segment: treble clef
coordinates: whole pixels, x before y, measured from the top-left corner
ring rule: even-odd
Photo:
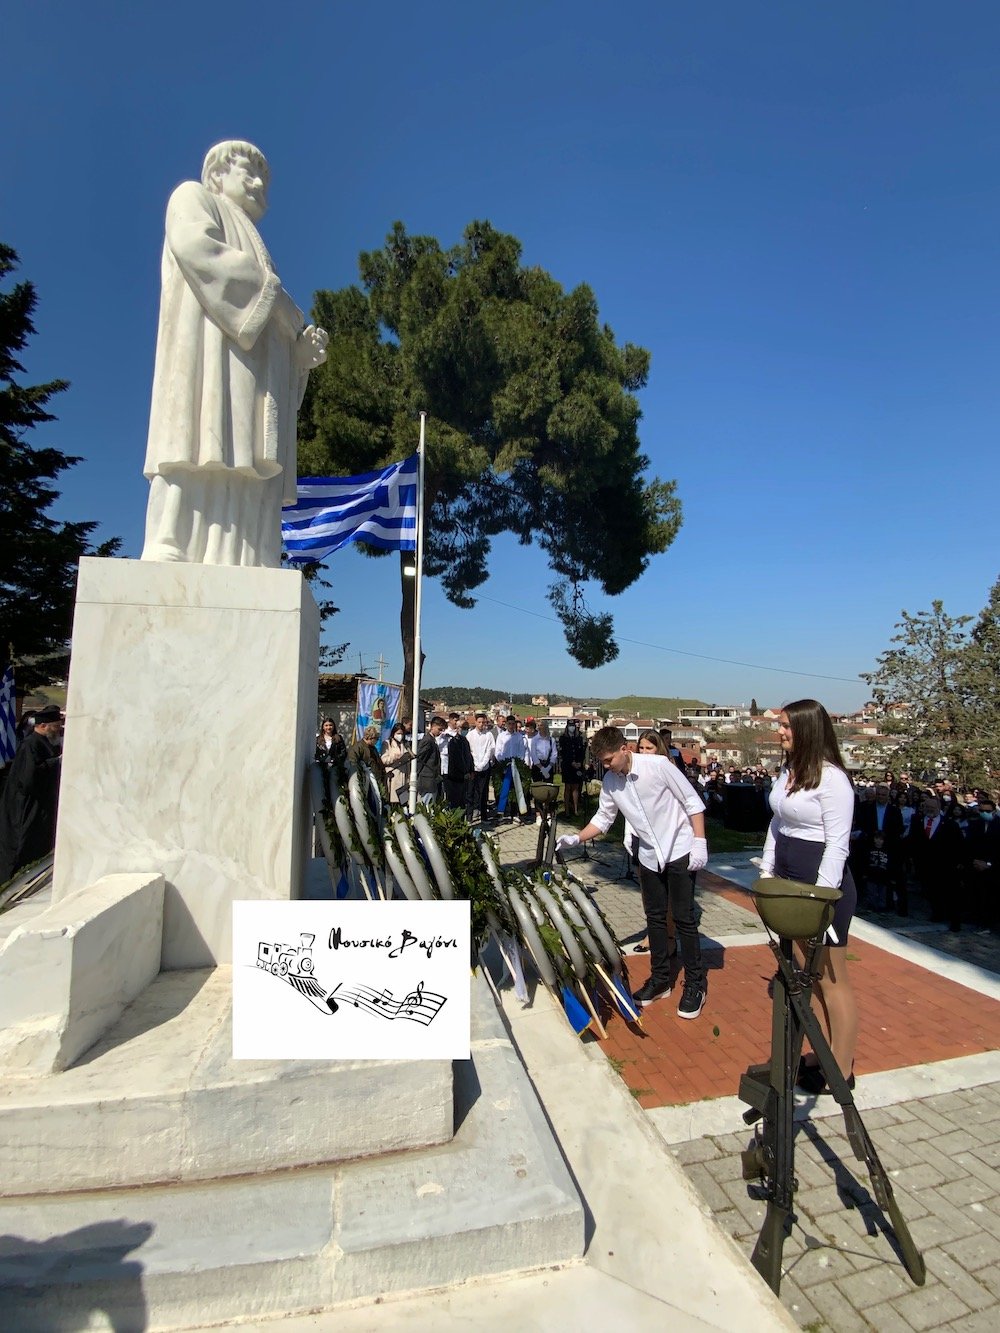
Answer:
[[[423,1002],[423,983],[421,980],[417,985],[416,991],[408,994],[403,1001],[403,1005],[406,1009],[407,1014],[412,1014],[415,1007],[420,1007]]]

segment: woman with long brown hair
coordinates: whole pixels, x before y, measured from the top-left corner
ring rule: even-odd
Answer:
[[[847,968],[848,935],[858,896],[847,862],[854,811],[854,788],[845,770],[832,722],[824,707],[814,699],[805,699],[786,704],[780,716],[778,734],[786,760],[770,794],[772,816],[761,862],[761,874],[842,889],[831,926],[816,961],[820,979],[813,988],[835,1059],[851,1086],[858,1025],[857,1007]],[[803,1090],[815,1094],[827,1092],[825,1080],[816,1063],[804,1058],[797,1081]]]

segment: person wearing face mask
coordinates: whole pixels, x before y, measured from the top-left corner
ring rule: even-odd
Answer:
[[[997,819],[995,801],[985,793],[979,793],[977,803],[977,814],[972,817],[966,836],[966,877],[968,889],[970,919],[980,927],[995,927],[1000,917],[1000,823]]]
[[[949,780],[939,780],[934,783],[934,790],[940,802],[940,812],[942,817],[951,820],[956,820],[959,812],[953,785]]]
[[[559,755],[564,797],[564,807],[566,815],[579,814],[581,792],[585,775],[586,743],[580,734],[575,719],[570,719],[567,723],[565,731],[559,742]]]
[[[388,799],[391,804],[406,804],[410,765],[413,758],[413,753],[406,744],[404,727],[397,723],[392,729],[390,736],[383,749],[382,760],[386,772],[388,788]]]

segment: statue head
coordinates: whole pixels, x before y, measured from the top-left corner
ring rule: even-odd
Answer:
[[[260,220],[266,210],[270,174],[266,158],[256,146],[245,141],[231,140],[221,142],[209,150],[204,160],[201,176],[202,185],[212,193],[223,195],[243,211],[255,222]]]

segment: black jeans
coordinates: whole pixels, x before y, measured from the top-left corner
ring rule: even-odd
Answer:
[[[474,773],[473,777],[471,801],[473,809],[478,811],[483,820],[487,818],[491,770],[488,768]]]
[[[443,793],[449,807],[466,809],[471,793],[471,781],[462,778],[454,779],[446,775],[442,780]]]
[[[670,978],[668,948],[667,909],[671,906],[684,969],[685,983],[706,987],[706,976],[702,958],[695,912],[694,891],[691,873],[688,869],[688,858],[686,854],[657,872],[639,864],[639,881],[647,922],[651,961],[651,979],[656,986],[668,986]]]

